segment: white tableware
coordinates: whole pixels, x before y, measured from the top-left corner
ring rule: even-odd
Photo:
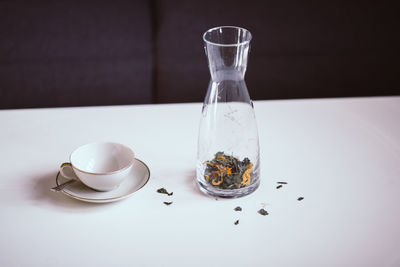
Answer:
[[[78,179],[87,186],[95,190],[102,191],[110,191],[118,187],[120,184],[127,176],[134,163],[135,156],[133,151],[128,147],[121,144],[109,142],[100,142],[98,143],[92,143],[84,145],[76,149],[70,156],[70,162],[64,163],[60,166],[60,173],[65,177],[71,179]],[[66,172],[66,169],[72,169],[74,174]]]
[[[69,185],[60,191],[66,195],[75,199],[87,202],[98,203],[103,203],[117,201],[128,197],[146,185],[150,177],[150,171],[147,165],[139,159],[135,159],[134,163],[132,168],[130,168],[126,178],[122,182],[119,187],[111,191],[103,192],[96,191],[89,188],[83,184],[79,182],[74,183]],[[65,182],[70,178],[66,178],[59,172],[56,178],[56,184],[58,185]]]

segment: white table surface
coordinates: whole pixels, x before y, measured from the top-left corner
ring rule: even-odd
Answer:
[[[255,101],[255,108],[259,131],[261,151],[261,184],[258,190],[247,197],[236,199],[216,199],[202,194],[194,183],[197,142],[197,135],[201,104],[179,104],[11,110],[0,111],[0,266],[400,266],[400,97],[366,98],[265,101]],[[94,141],[113,141],[125,144],[134,149],[138,158],[147,163],[151,171],[151,178],[146,186],[125,200],[106,204],[91,204],[72,199],[61,193],[50,192],[49,188],[54,186],[59,165],[69,159],[69,155],[77,146]],[[155,192],[161,186],[175,193],[170,197]],[[256,212],[264,205],[270,215],[262,216]],[[288,185],[276,190],[277,181],[287,181]],[[233,210],[238,205],[244,209],[240,213]],[[165,206],[162,201],[173,201],[173,205]],[[296,201],[299,196],[305,197],[303,201]]]

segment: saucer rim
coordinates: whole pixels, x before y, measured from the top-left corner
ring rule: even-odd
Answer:
[[[124,199],[141,189],[147,184],[150,179],[151,175],[150,170],[146,163],[139,159],[135,158],[134,160],[139,162],[143,164],[143,166],[147,169],[147,173],[144,184],[135,190],[126,194],[114,197],[106,198],[92,198],[82,197],[75,195],[71,194],[64,190],[59,191],[66,195],[75,199],[83,201],[95,203],[110,202]],[[59,171],[56,176],[56,181],[57,187],[59,184],[59,177],[61,174]],[[95,192],[96,191],[88,187],[89,189],[94,191]],[[134,165],[133,168],[135,167]]]

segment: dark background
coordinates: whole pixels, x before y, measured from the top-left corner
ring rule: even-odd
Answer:
[[[0,1],[0,108],[50,107],[183,102],[198,102],[203,100],[210,77],[203,47],[202,34],[208,29],[216,26],[229,25],[241,26],[251,31],[253,35],[251,52],[246,77],[247,86],[253,99],[273,99],[400,95],[400,36],[399,9],[394,1],[212,1],[180,1],[176,0],[140,1]]]

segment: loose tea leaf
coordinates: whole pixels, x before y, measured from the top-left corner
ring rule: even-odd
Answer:
[[[236,225],[240,224],[239,223],[239,220],[237,220],[233,223]]]
[[[300,197],[296,200],[300,201],[304,199],[303,197]]]
[[[163,202],[166,206],[167,204],[167,206],[172,204],[174,202]]]
[[[242,208],[239,206],[238,206],[233,210],[238,211],[242,211]]]
[[[157,190],[158,193],[167,194],[169,196],[173,195],[173,192],[169,193],[168,192],[165,188],[161,188]]]
[[[264,216],[268,215],[269,214],[266,210],[262,208],[262,209],[259,210],[258,213]]]
[[[282,187],[282,185],[278,185],[276,188],[278,189]]]
[[[277,184],[287,184],[287,182],[277,182]]]
[[[250,185],[252,180],[253,172],[253,165],[248,158],[245,158],[241,161],[237,158],[233,156],[227,155],[223,152],[218,152],[211,161],[207,161],[203,163],[207,165],[205,170],[204,177],[207,182],[212,185],[219,188],[224,189],[238,189]]]

